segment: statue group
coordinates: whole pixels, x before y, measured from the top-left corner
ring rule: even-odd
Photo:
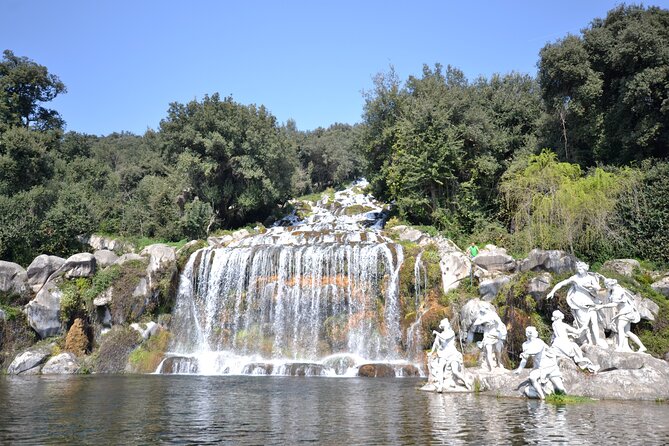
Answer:
[[[629,344],[630,339],[637,347],[636,353],[642,353],[646,350],[640,339],[631,331],[631,324],[639,322],[640,316],[633,296],[614,279],[610,279],[596,273],[589,272],[589,265],[580,261],[576,265],[576,274],[556,284],[547,295],[546,299],[552,299],[557,291],[568,286],[566,301],[573,315],[573,326],[566,323],[564,314],[558,309],[552,313],[552,337],[550,346],[540,338],[536,326],[525,327],[526,340],[523,344],[519,367],[513,372],[520,375],[531,357],[533,365],[523,391],[527,397],[543,399],[551,393],[566,393],[558,363],[560,357],[569,358],[583,370],[596,374],[601,368],[585,356],[581,347],[588,344],[607,349],[611,348],[619,352],[633,352]],[[467,391],[472,389],[472,380],[468,375],[463,363],[463,355],[456,347],[457,336],[448,319],[443,319],[439,325],[440,331],[434,331],[435,337],[434,343],[428,355],[428,366],[430,374],[430,384],[437,392],[452,391]],[[490,304],[480,306],[475,319],[467,329],[466,343],[472,343],[476,332],[482,333],[482,340],[475,344],[483,352],[482,369],[489,373],[506,373],[501,358],[507,334],[507,328]],[[603,311],[610,311],[606,328],[615,334],[615,339],[607,340],[600,322],[605,319]]]

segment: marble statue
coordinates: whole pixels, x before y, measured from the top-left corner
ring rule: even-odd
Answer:
[[[477,343],[477,346],[485,351],[485,361],[488,368],[491,371],[496,368],[504,369],[501,360],[501,353],[503,349],[503,345],[507,335],[507,330],[505,325],[498,316],[496,312],[486,307],[482,307],[478,317],[472,324],[471,332],[478,326],[483,327],[483,340]]]
[[[467,390],[471,390],[471,386],[464,373],[463,356],[456,348],[455,341],[456,335],[450,324],[449,319],[445,318],[440,323],[439,327],[442,331],[433,331],[435,338],[432,348],[428,355],[428,366],[430,371],[430,375],[434,377],[435,386],[438,392],[442,392],[446,388],[456,388],[459,381]]]
[[[565,286],[570,285],[567,295],[567,303],[572,311],[576,328],[584,328],[586,342],[593,345],[597,345],[604,348],[608,347],[604,339],[601,338],[598,317],[598,311],[601,307],[601,302],[597,294],[601,287],[599,281],[600,276],[588,272],[589,266],[584,262],[576,262],[577,273],[566,279],[557,283],[547,295],[547,299],[552,299],[556,291]]]
[[[592,363],[592,361],[584,356],[580,347],[572,339],[578,337],[585,331],[586,327],[581,327],[579,330],[564,322],[564,314],[559,310],[555,310],[552,315],[553,340],[551,346],[558,355],[570,358],[582,369],[595,373],[599,370],[599,366]]]
[[[617,333],[616,351],[625,352],[632,352],[627,339],[630,339],[638,346],[638,353],[646,352],[646,348],[641,341],[635,334],[631,332],[631,324],[636,323],[640,321],[640,314],[636,306],[633,296],[614,279],[607,278],[604,282],[606,288],[608,292],[608,299],[610,303],[604,306],[613,306],[616,310],[616,314],[613,318]]]
[[[557,392],[566,393],[562,380],[562,376],[558,366],[556,352],[538,337],[537,329],[533,326],[528,326],[525,331],[527,340],[522,345],[521,361],[514,373],[519,374],[525,366],[529,358],[533,356],[534,367],[529,376],[530,385],[525,390],[526,395],[531,398],[545,399],[545,395]]]

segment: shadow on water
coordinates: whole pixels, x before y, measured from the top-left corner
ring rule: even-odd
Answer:
[[[637,402],[598,402],[561,406],[520,399],[505,399],[473,394],[435,394],[418,391],[421,380],[411,379],[313,378],[230,376],[94,376],[0,377],[0,444],[288,444],[307,443],[341,445],[346,444],[633,444],[667,444],[669,440],[669,405]]]

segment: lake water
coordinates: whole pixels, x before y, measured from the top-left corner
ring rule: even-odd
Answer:
[[[462,444],[669,444],[669,403],[597,402],[559,406],[521,399],[504,399],[480,394],[433,394],[417,390],[424,381],[410,378],[391,379],[225,376],[90,376],[0,377],[0,444],[218,444],[253,445],[310,443],[327,445]]]

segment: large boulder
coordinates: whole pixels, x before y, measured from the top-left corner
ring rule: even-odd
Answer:
[[[477,256],[473,258],[473,262],[478,266],[488,271],[493,271],[508,272],[513,271],[516,267],[516,263],[512,256],[508,255],[505,249],[497,247],[493,245],[488,245],[483,249],[481,250]]]
[[[92,277],[96,271],[96,259],[94,255],[89,253],[79,253],[73,255],[67,259],[58,272],[64,273],[66,278]]]
[[[96,260],[97,267],[102,268],[112,265],[117,261],[119,257],[114,251],[105,249],[101,250],[96,250],[93,254]]]
[[[669,276],[666,276],[661,279],[651,284],[651,288],[667,297],[669,297]]]
[[[563,251],[557,250],[549,250],[533,249],[528,255],[528,257],[519,263],[519,269],[521,272],[530,271],[535,271],[539,272],[544,271],[559,275],[561,274],[575,272],[575,266],[577,261],[576,257]]]
[[[7,373],[13,375],[21,374],[26,375],[31,375],[38,374],[40,371],[41,365],[46,361],[50,354],[52,345],[45,346],[40,346],[24,352],[16,356],[8,368]]]
[[[66,260],[60,257],[43,254],[35,258],[28,267],[27,271],[28,283],[34,292],[38,292],[48,280],[51,275],[62,267]]]
[[[447,293],[451,290],[457,288],[462,280],[470,276],[472,264],[468,257],[450,240],[442,237],[435,237],[434,242],[437,246],[440,258],[439,266],[441,271],[443,291]]]
[[[122,265],[127,262],[132,261],[142,261],[145,259],[141,255],[133,253],[127,253],[122,255],[118,258],[114,264],[118,265]]]
[[[76,356],[70,352],[64,352],[49,359],[41,370],[41,374],[74,374],[78,373],[80,369],[80,365]]]
[[[60,306],[62,294],[55,281],[51,281],[46,283],[38,293],[36,297],[27,304],[24,310],[30,325],[38,334],[42,339],[47,337],[56,335],[61,332],[60,311]]]
[[[631,278],[635,270],[638,270],[640,267],[640,262],[634,259],[614,259],[606,261],[602,266],[602,269],[610,271],[622,276],[626,277]]]
[[[26,297],[29,292],[28,288],[27,273],[21,266],[15,263],[0,260],[0,293],[14,294]]]
[[[394,370],[391,366],[387,364],[377,363],[371,364],[365,364],[361,366],[358,370],[358,376],[363,377],[367,377],[371,378],[378,377],[384,378],[385,377],[395,377],[396,375]]]
[[[157,282],[163,278],[167,278],[167,280],[171,280],[173,276],[177,273],[176,258],[176,250],[172,247],[162,244],[154,244],[147,247],[139,254],[149,258],[149,263],[147,267],[147,275],[149,282],[149,287],[153,292],[157,286]]]
[[[496,297],[503,286],[509,283],[511,279],[510,276],[498,276],[498,277],[482,279],[479,283],[479,293],[482,300],[490,302]]]
[[[128,242],[124,242],[107,237],[102,236],[93,234],[86,239],[82,240],[83,242],[88,244],[93,250],[108,250],[117,252],[121,253],[132,252],[134,251],[134,246]]]
[[[541,300],[546,297],[551,288],[552,282],[552,275],[547,272],[543,272],[529,280],[526,291],[529,295],[533,297],[535,301],[539,302]]]

